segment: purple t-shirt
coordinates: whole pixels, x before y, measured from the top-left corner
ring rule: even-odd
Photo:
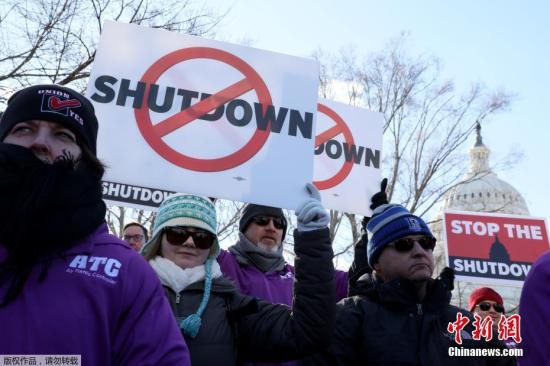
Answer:
[[[523,348],[523,357],[518,357],[518,363],[522,366],[537,366],[550,365],[550,352],[548,347],[550,342],[550,251],[548,251],[537,260],[531,268],[524,284],[522,291],[519,308],[522,342],[518,344],[517,348]]]
[[[237,285],[241,293],[252,296],[274,303],[285,304],[292,307],[294,275],[294,267],[286,263],[281,271],[264,273],[253,265],[240,265],[237,260],[234,254],[228,251],[222,250],[217,259],[220,265],[222,273],[227,277],[231,278]],[[339,271],[335,271],[336,295],[336,302],[347,296],[348,277],[347,272]],[[283,363],[245,363],[249,366],[255,365],[290,366],[296,365],[296,362],[285,362]]]
[[[103,223],[97,230],[68,251],[65,259],[55,259],[50,266],[46,279],[40,284],[37,280],[40,267],[34,270],[27,281],[21,294],[12,302],[0,309],[0,354],[25,355],[81,355],[82,365],[190,365],[188,349],[177,325],[158,278],[146,261],[125,243],[107,232],[107,226]],[[6,248],[0,245],[0,263],[6,260],[7,254]],[[0,288],[0,297],[6,293],[7,284]]]

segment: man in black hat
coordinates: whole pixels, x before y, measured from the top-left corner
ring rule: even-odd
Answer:
[[[108,233],[104,217],[106,208],[102,198],[101,180],[105,168],[95,155],[98,124],[93,106],[85,97],[71,89],[56,85],[37,85],[20,90],[11,97],[0,120],[0,265],[0,353],[16,355],[73,355],[86,365],[131,365],[144,364],[167,365],[189,365],[189,357],[186,345],[174,320],[158,278],[146,262],[122,241]]]

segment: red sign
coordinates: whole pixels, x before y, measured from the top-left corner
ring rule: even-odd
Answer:
[[[161,140],[164,136],[180,128],[233,99],[254,89],[260,103],[266,108],[272,104],[271,96],[267,87],[258,73],[248,64],[243,60],[232,54],[218,49],[205,47],[193,47],[179,50],[170,53],[156,61],[145,73],[140,80],[147,85],[144,96],[144,101],[149,99],[150,85],[155,83],[166,70],[181,62],[194,59],[213,59],[227,64],[233,67],[243,74],[244,78],[240,81],[231,85],[184,110],[154,125],[151,120],[149,110],[145,104],[135,111],[135,117],[140,131],[149,145],[161,156],[177,166],[194,171],[210,172],[227,170],[240,165],[252,158],[262,147],[268,139],[270,132],[269,127],[264,130],[257,129],[248,142],[241,148],[228,156],[212,159],[203,159],[191,157],[177,151]]]
[[[550,248],[545,220],[531,217],[467,212],[446,212],[444,216],[445,234],[449,264],[454,269],[457,276],[476,278],[482,282],[486,279],[492,279],[501,282],[509,282],[524,281],[533,262],[544,252]]]
[[[346,142],[350,146],[354,144],[353,136],[349,128],[343,119],[333,110],[322,104],[318,103],[317,108],[318,112],[323,113],[334,121],[336,125],[320,134],[316,136],[315,145],[316,149],[320,145],[342,133]],[[319,190],[325,190],[336,186],[346,179],[353,167],[353,162],[345,160],[341,169],[332,177],[326,180],[313,182]]]

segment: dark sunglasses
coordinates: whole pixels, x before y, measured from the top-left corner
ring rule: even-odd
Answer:
[[[489,311],[492,306],[494,310],[499,313],[504,313],[504,309],[503,306],[497,303],[498,304],[493,304],[485,302],[482,302],[477,305],[481,311]]]
[[[187,239],[191,236],[196,247],[200,249],[209,249],[214,243],[216,237],[212,233],[200,230],[195,231],[195,229],[191,231],[185,228],[179,227],[170,227],[164,229],[164,233],[168,242],[173,245],[180,246],[184,244]]]
[[[415,239],[409,238],[405,238],[399,239],[389,244],[389,246],[392,246],[396,251],[401,252],[407,252],[411,250],[414,246],[415,242],[418,242],[421,247],[425,250],[434,250],[436,243],[436,239],[432,237],[425,236],[420,238]]]
[[[268,225],[270,220],[272,220],[273,224],[276,229],[284,229],[286,222],[283,218],[278,217],[274,217],[262,215],[259,215],[252,218],[253,222],[260,226],[264,226]]]

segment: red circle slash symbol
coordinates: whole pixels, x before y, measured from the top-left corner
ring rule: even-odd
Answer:
[[[316,136],[315,143],[316,148],[323,143],[335,137],[340,134],[343,134],[346,143],[350,146],[354,145],[353,135],[343,119],[333,110],[322,104],[318,103],[317,108],[318,112],[323,113],[334,121],[335,121],[336,125]],[[336,186],[346,179],[353,167],[353,163],[350,161],[345,161],[341,169],[332,177],[325,180],[313,182],[319,190],[325,190]]]
[[[180,128],[233,99],[249,91],[254,89],[260,103],[266,108],[272,104],[271,96],[267,87],[257,72],[243,60],[232,54],[218,49],[205,47],[194,47],[174,51],[159,59],[145,72],[140,81],[144,82],[147,86],[144,95],[144,101],[149,99],[150,85],[155,83],[165,71],[178,63],[193,59],[211,59],[223,62],[232,66],[243,74],[244,78],[182,111],[177,113],[154,125],[151,120],[149,109],[146,102],[134,112],[138,127],[148,144],[161,156],[175,165],[189,170],[205,172],[211,172],[227,170],[240,165],[252,158],[262,147],[268,139],[270,131],[270,125],[264,130],[257,129],[248,142],[241,148],[228,156],[212,159],[201,159],[188,156],[175,150],[162,140],[164,136]]]

